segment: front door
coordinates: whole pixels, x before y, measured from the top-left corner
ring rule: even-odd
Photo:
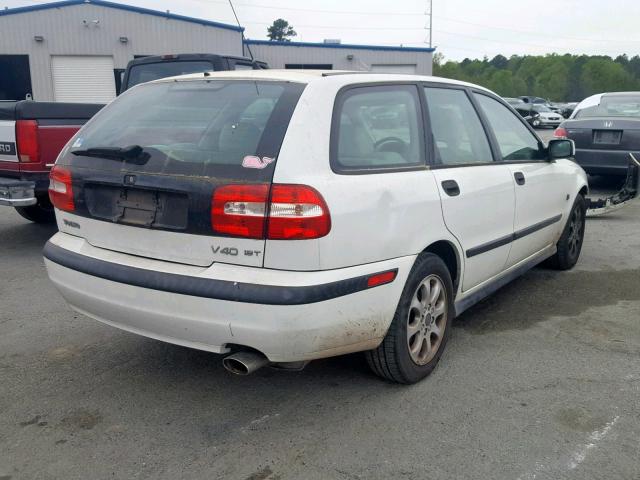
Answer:
[[[476,98],[495,137],[502,161],[508,166],[514,182],[515,194],[515,206],[514,239],[507,266],[512,266],[534,255],[552,244],[566,220],[562,218],[562,212],[567,210],[567,194],[571,192],[568,186],[573,183],[569,172],[563,172],[562,165],[547,161],[546,149],[517,115],[499,101],[482,93],[474,93]]]
[[[488,138],[478,115],[465,89],[457,88],[426,87],[425,92],[435,151],[435,164],[432,168],[440,191],[444,221],[451,233],[457,238],[463,249],[464,257],[464,270],[461,290],[467,291],[490,279],[503,271],[507,262],[512,242],[515,196],[512,175],[507,165],[495,162]]]

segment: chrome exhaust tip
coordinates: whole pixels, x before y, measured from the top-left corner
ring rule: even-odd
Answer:
[[[237,375],[248,375],[265,366],[270,364],[270,361],[262,353],[246,351],[244,352],[239,352],[228,356],[223,359],[223,365],[226,370]]]

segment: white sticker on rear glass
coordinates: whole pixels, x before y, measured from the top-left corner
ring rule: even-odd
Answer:
[[[262,157],[262,159],[257,156],[245,156],[241,165],[245,168],[265,169],[270,163],[275,162],[275,158],[267,157]]]
[[[75,141],[72,145],[72,148],[76,148],[81,147],[82,143],[83,143],[83,139],[79,137]]]

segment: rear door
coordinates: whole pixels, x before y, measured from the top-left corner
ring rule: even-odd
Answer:
[[[574,180],[571,174],[562,164],[545,160],[547,156],[545,147],[517,115],[496,99],[477,91],[474,95],[493,133],[500,156],[500,161],[505,163],[511,173],[515,191],[514,239],[507,266],[511,266],[533,255],[551,245],[562,225],[562,213],[567,210],[567,203]]]
[[[510,251],[513,229],[515,194],[511,173],[506,165],[496,162],[486,132],[465,88],[444,88],[427,85],[425,92],[434,145],[435,151],[435,163],[432,167],[440,192],[443,215],[447,227],[460,243],[464,252],[464,274],[462,284],[463,291],[469,290],[503,271]]]
[[[60,159],[59,165],[71,171],[75,204],[74,212],[60,212],[58,218],[59,228],[65,232],[83,237],[94,246],[141,256],[207,267],[215,261],[262,267],[265,241],[261,234],[264,212],[246,193],[268,192],[280,147],[291,115],[303,87],[299,84],[224,80],[148,83],[124,94],[103,110],[78,133]],[[127,158],[96,153],[96,148],[117,148],[132,145],[142,146],[143,154]],[[233,190],[234,186],[245,192],[243,201],[224,201],[215,207],[214,193]],[[213,217],[216,207],[221,215],[244,215],[232,227],[216,224]]]

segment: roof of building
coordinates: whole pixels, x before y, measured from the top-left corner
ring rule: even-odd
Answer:
[[[337,43],[320,43],[304,42],[282,41],[258,40],[250,40],[248,39],[244,42],[249,45],[266,45],[273,46],[296,47],[312,47],[340,49],[360,49],[386,51],[400,51],[427,52],[431,52],[435,51],[435,48],[425,47],[414,47],[392,46],[368,45],[347,44]]]
[[[87,4],[123,10],[171,19],[195,23],[206,26],[210,26],[240,32],[244,31],[244,28],[237,26],[187,16],[186,16],[144,8],[102,0],[64,0],[56,2],[47,3],[30,6],[5,9],[0,11],[0,17],[4,16],[31,12],[50,9]]]

